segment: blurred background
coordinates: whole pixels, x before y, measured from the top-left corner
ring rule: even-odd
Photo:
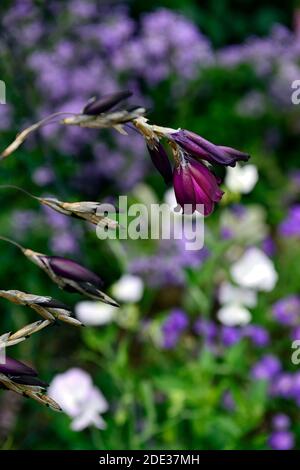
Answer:
[[[10,356],[33,365],[50,385],[49,393],[63,406],[65,413],[56,413],[10,392],[0,391],[0,440],[2,449],[287,449],[300,447],[300,366],[292,361],[292,342],[300,338],[300,181],[299,154],[300,106],[291,102],[293,80],[300,80],[300,8],[297,2],[224,0],[120,1],[74,0],[66,1],[2,0],[1,4],[0,79],[6,83],[6,104],[0,104],[0,149],[4,149],[21,129],[52,112],[61,110],[79,112],[90,97],[128,88],[135,93],[131,103],[146,106],[151,121],[164,126],[190,129],[218,144],[232,146],[253,155],[248,165],[222,174],[226,196],[206,222],[205,248],[188,253],[182,241],[99,241],[94,227],[47,210],[16,190],[1,188],[0,233],[38,252],[73,258],[96,272],[105,280],[106,290],[123,305],[117,310],[59,290],[46,275],[19,253],[17,249],[1,240],[0,262],[1,289],[17,289],[36,294],[53,296],[74,307],[75,315],[88,325],[81,330],[64,325],[51,327],[7,351]],[[174,200],[173,194],[153,168],[140,135],[121,136],[112,130],[98,131],[52,125],[31,136],[16,153],[0,164],[1,184],[15,184],[38,196],[53,196],[66,201],[94,200],[113,201],[123,193],[133,202],[150,203]],[[33,312],[0,299],[2,333],[13,331],[37,319]]]

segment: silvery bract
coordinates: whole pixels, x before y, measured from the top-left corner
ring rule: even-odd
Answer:
[[[33,334],[40,331],[52,323],[50,320],[39,320],[24,327],[14,333],[9,332],[4,334],[0,336],[0,349],[15,345],[23,341],[29,337]]]
[[[109,218],[102,209],[102,204],[97,202],[87,201],[76,202],[72,203],[68,202],[64,202],[52,197],[38,197],[19,187],[14,185],[1,185],[0,189],[15,189],[38,201],[42,204],[64,215],[85,220],[95,225],[99,225],[107,229],[116,229],[119,225],[117,221]]]
[[[50,322],[54,322],[57,320],[76,326],[82,326],[81,322],[71,316],[71,310],[66,305],[59,301],[49,297],[40,296],[26,293],[16,290],[0,290],[0,296],[9,300],[14,303],[20,305],[27,306],[34,310],[46,320]]]

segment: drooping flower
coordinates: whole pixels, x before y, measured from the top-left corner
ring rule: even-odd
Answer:
[[[172,168],[170,163],[169,158],[162,144],[158,141],[154,141],[147,144],[147,147],[153,164],[162,176],[166,184],[170,183],[172,180]]]
[[[30,307],[40,315],[46,320],[51,323],[59,320],[72,325],[77,326],[83,326],[83,324],[78,320],[72,317],[70,308],[61,302],[50,297],[41,296],[30,294],[16,290],[7,290],[9,291],[0,290],[0,296],[7,299],[16,304]]]
[[[230,147],[216,145],[193,132],[182,129],[181,130],[175,131],[169,134],[169,138],[176,143],[188,154],[200,160],[206,160],[210,163],[218,164],[226,166],[235,166],[238,161],[249,161],[250,155],[239,151]]]
[[[156,167],[167,182],[170,176],[170,165],[168,157],[160,143],[160,139],[166,139],[172,151],[174,160],[173,181],[174,188],[177,201],[182,208],[185,208],[185,212],[193,212],[197,210],[205,215],[209,215],[213,210],[215,202],[219,202],[224,194],[219,187],[220,182],[207,165],[212,164],[217,164],[225,166],[235,166],[237,161],[248,161],[249,155],[228,147],[216,145],[193,132],[182,129],[177,130],[149,124],[146,118],[143,116],[133,120],[132,122],[143,136],[151,153],[151,157]]]
[[[101,392],[93,383],[90,375],[84,370],[77,368],[71,368],[67,372],[57,375],[51,382],[48,392],[51,397],[59,403],[63,411],[72,418],[71,428],[75,431],[80,431],[90,426],[94,426],[100,429],[104,429],[106,424],[101,415],[108,410],[108,404],[105,398]]]
[[[24,396],[32,398],[40,403],[52,408],[54,411],[61,411],[60,406],[51,398],[43,393],[43,392],[48,385],[37,377],[37,373],[35,370],[21,362],[6,356],[4,363],[0,363],[0,387],[13,391]]]
[[[175,166],[173,174],[173,181],[175,193],[178,204],[182,207],[184,212],[192,212],[197,211],[202,213],[206,216],[212,213],[215,203],[220,201],[223,195],[223,191],[220,190],[217,179],[211,171],[203,164],[195,160],[182,155],[182,158],[178,166]]]

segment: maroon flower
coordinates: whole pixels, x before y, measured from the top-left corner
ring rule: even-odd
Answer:
[[[214,208],[214,203],[220,201],[224,193],[219,187],[217,178],[215,176],[205,165],[191,158],[181,156],[182,158],[180,162],[174,170],[173,179],[174,188],[177,201],[182,208],[184,212],[193,212],[197,210],[205,215],[205,216],[211,214]],[[199,207],[199,205],[204,205],[204,210]]]
[[[167,154],[164,148],[160,142],[155,142],[147,145],[148,150],[153,164],[162,176],[166,184],[170,183],[172,180],[172,168]]]
[[[180,130],[169,135],[170,140],[174,141],[179,147],[187,153],[196,158],[207,160],[211,163],[215,163],[227,166],[235,166],[237,161],[249,161],[250,155],[229,147],[221,146],[216,145],[193,132],[186,130]]]

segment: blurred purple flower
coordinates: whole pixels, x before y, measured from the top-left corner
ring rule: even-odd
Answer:
[[[288,431],[276,431],[271,434],[271,435],[268,442],[269,442],[270,447],[275,450],[289,450],[293,448],[295,444],[294,434]]]
[[[171,349],[175,347],[181,336],[184,331],[188,326],[188,318],[185,312],[179,309],[174,309],[167,317],[164,322],[162,326],[162,330],[163,342],[162,344],[164,349]]]
[[[276,246],[274,240],[270,237],[268,237],[264,239],[262,243],[262,248],[264,252],[265,252],[267,256],[272,257],[275,255],[276,251]]]
[[[279,413],[275,415],[272,420],[272,426],[276,431],[280,431],[287,430],[290,426],[291,422],[289,417],[285,414],[283,413]]]
[[[259,379],[270,380],[276,377],[279,373],[281,369],[281,364],[278,358],[273,355],[269,354],[262,357],[253,367],[251,371],[251,376],[255,379]]]
[[[195,323],[194,326],[194,330],[198,335],[204,337],[202,338],[210,344],[211,344],[216,337],[218,333],[218,329],[216,324],[212,321],[203,318],[199,318]]]
[[[248,337],[253,343],[255,345],[259,347],[264,347],[268,345],[270,339],[268,331],[264,328],[258,325],[248,325],[244,327],[243,331],[243,335],[244,337]]]
[[[279,227],[279,231],[280,235],[286,238],[295,237],[299,237],[300,235],[300,205],[296,205],[290,209],[288,215],[285,220],[281,223]]]
[[[38,168],[33,172],[32,178],[35,183],[40,186],[44,186],[49,184],[54,181],[55,176],[53,171],[50,167],[42,166]]]
[[[284,325],[293,326],[299,324],[300,316],[300,297],[295,295],[290,295],[280,300],[273,305],[272,310],[274,318],[280,323]]]
[[[223,326],[221,329],[221,339],[224,345],[224,346],[228,347],[232,346],[240,341],[242,337],[242,332],[240,328],[228,326]]]
[[[282,372],[275,377],[271,387],[271,394],[274,396],[279,396],[283,398],[293,398],[295,390],[294,387],[294,379],[293,374],[286,372]]]
[[[222,397],[222,404],[223,406],[226,410],[231,412],[235,410],[236,406],[232,393],[228,390],[226,391],[225,391]]]

